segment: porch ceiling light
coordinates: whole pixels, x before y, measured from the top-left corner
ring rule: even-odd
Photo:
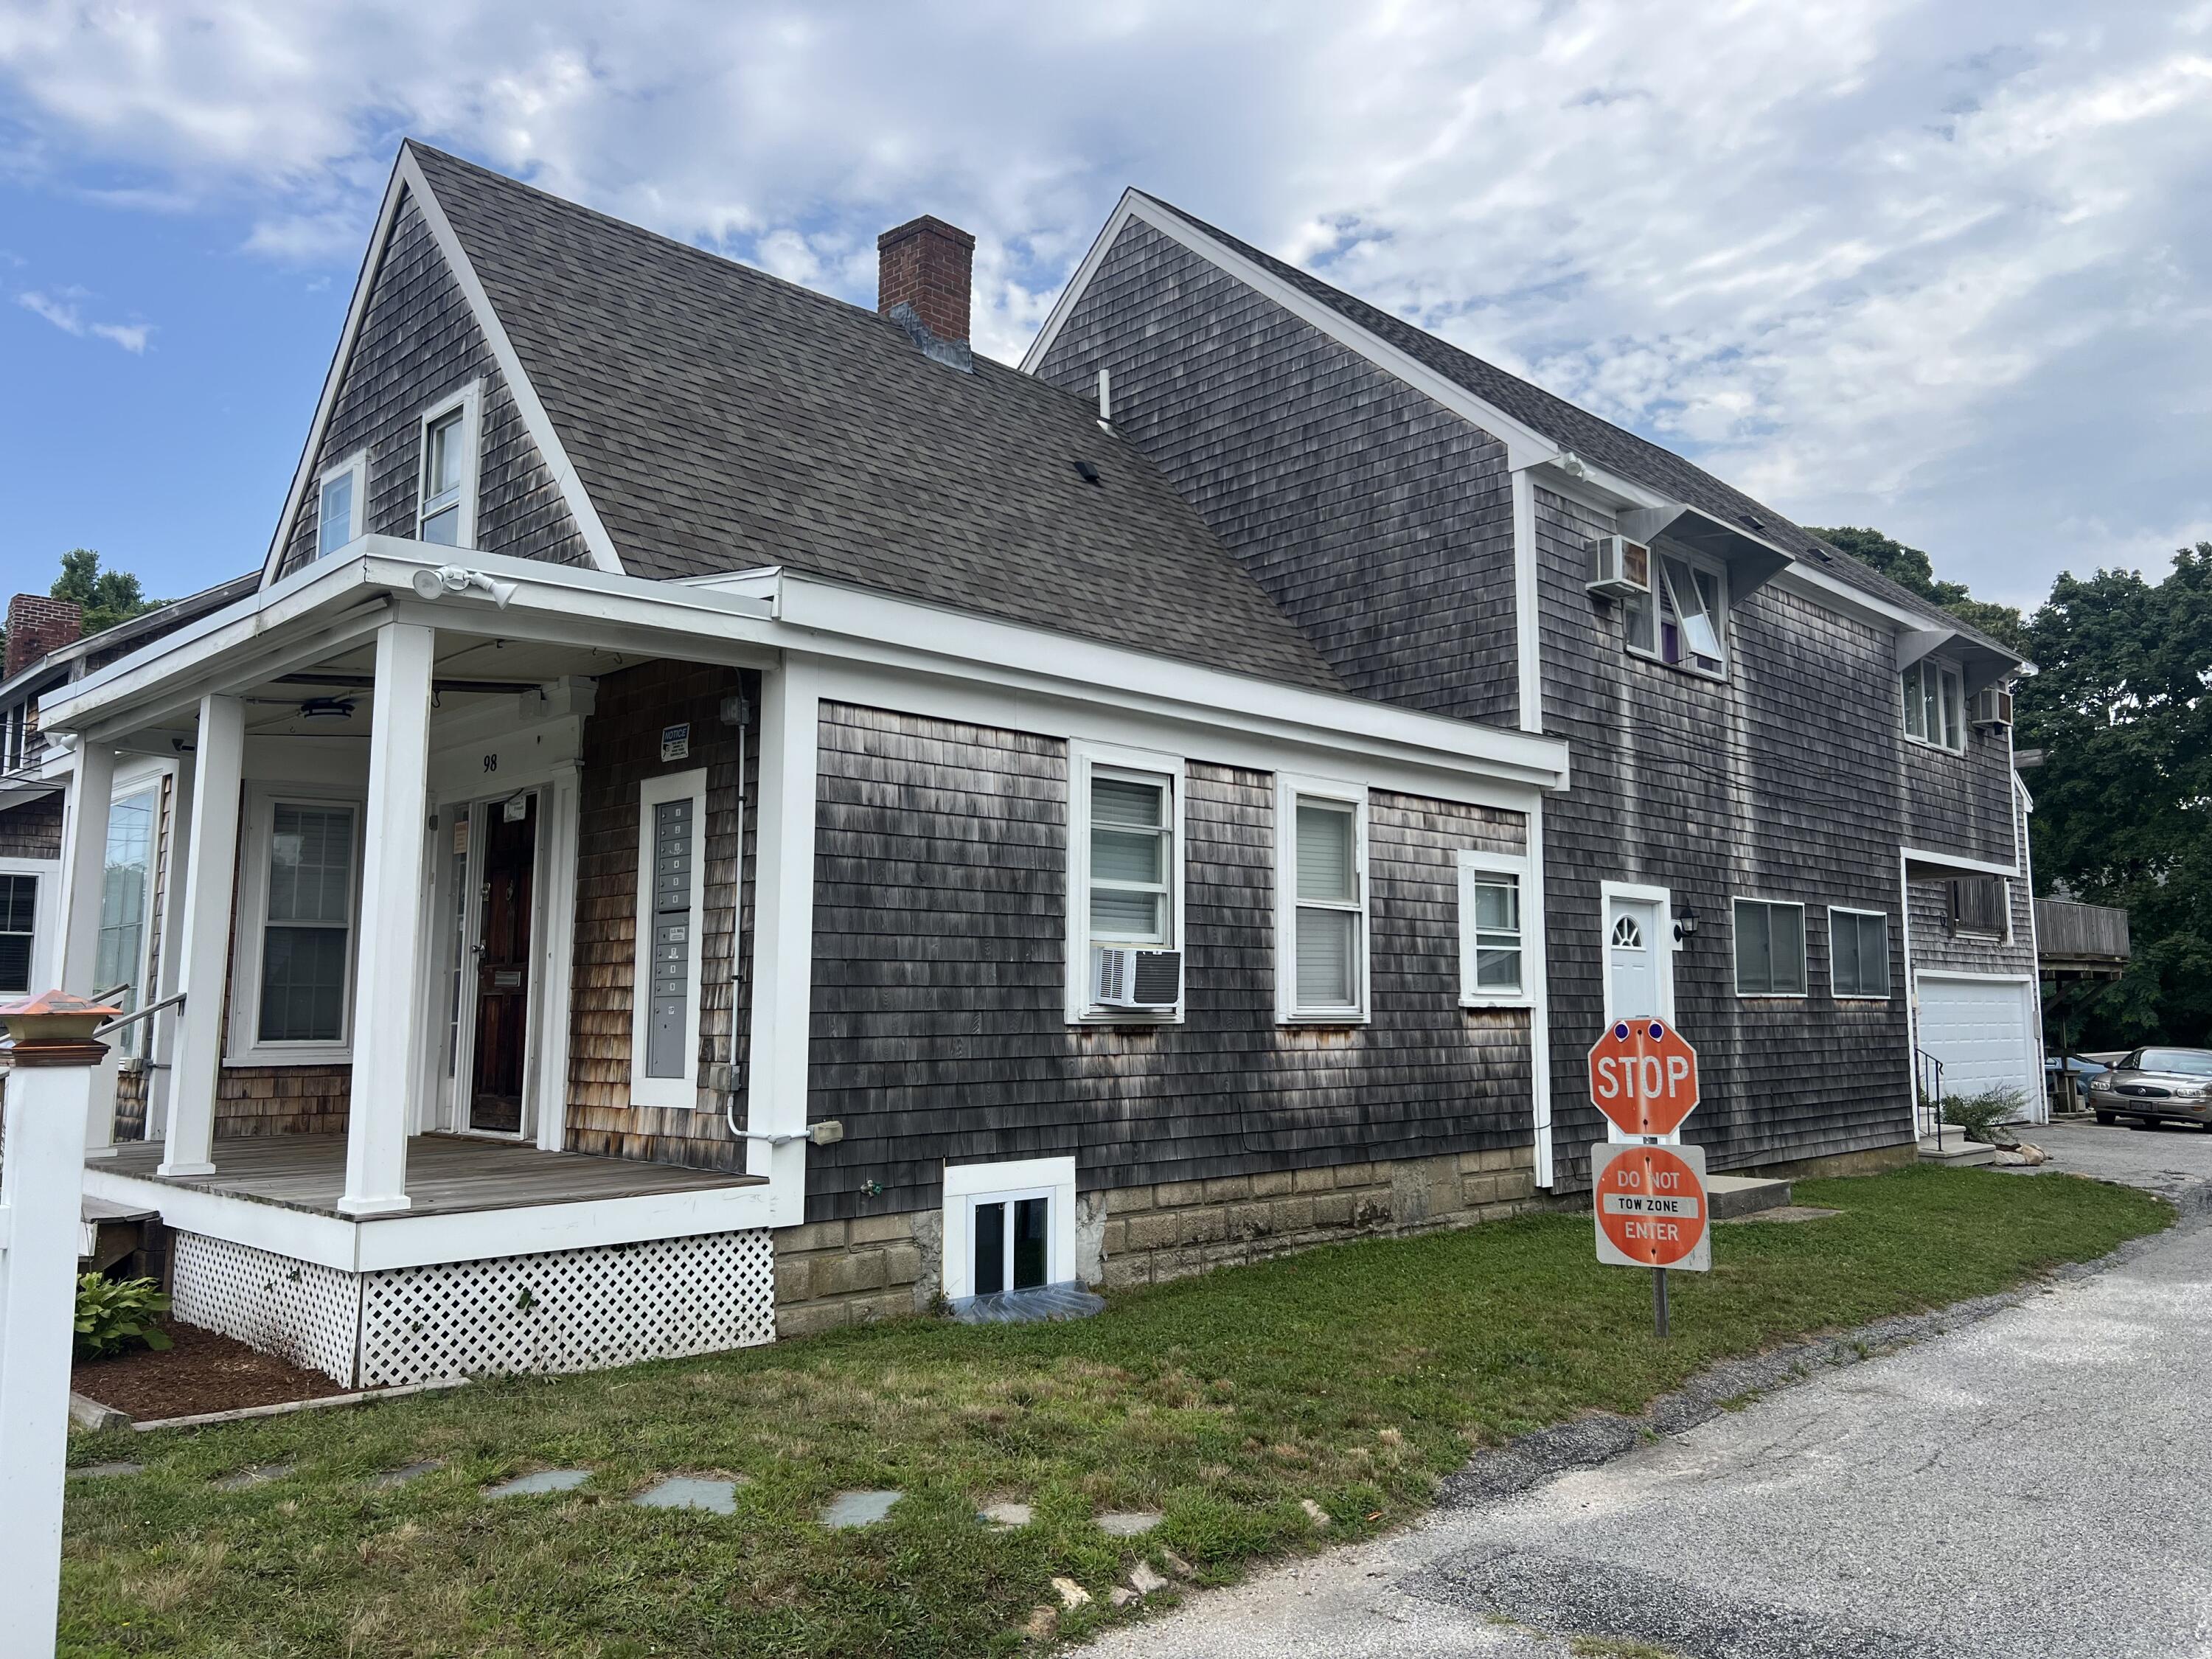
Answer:
[[[334,697],[313,697],[302,701],[297,707],[300,718],[309,720],[350,720],[356,706],[352,700]]]
[[[472,596],[489,599],[499,608],[505,609],[518,589],[517,583],[493,577],[486,573],[451,566],[416,570],[410,580],[416,595],[426,601],[450,596]]]

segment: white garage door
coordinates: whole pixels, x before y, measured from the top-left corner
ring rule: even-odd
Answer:
[[[1918,977],[1918,1046],[1943,1063],[1943,1089],[1948,1095],[1971,1095],[2007,1086],[2021,1091],[2029,1115],[2040,1117],[2043,1102],[2039,1079],[2033,1075],[2034,1052],[2030,1041],[2031,988],[2027,983],[1972,980],[1923,972]]]

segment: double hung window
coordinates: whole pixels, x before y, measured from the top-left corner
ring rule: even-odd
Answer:
[[[1286,1021],[1350,1022],[1366,1018],[1368,977],[1368,904],[1364,791],[1354,786],[1283,777],[1278,786],[1278,834],[1282,845],[1278,870],[1279,1017]]]
[[[1513,1006],[1528,1001],[1531,994],[1530,953],[1536,920],[1530,908],[1528,860],[1517,856],[1474,851],[1458,853],[1462,1004],[1466,1006]]]
[[[1121,950],[1179,951],[1183,949],[1183,761],[1176,756],[1106,746],[1078,739],[1070,745],[1069,908],[1066,1013],[1073,1022],[1173,1022],[1182,1018],[1179,972],[1166,971],[1146,988],[1146,999],[1158,998],[1158,1006],[1105,1006],[1100,979],[1106,952]]]
[[[134,1011],[143,1003],[148,960],[148,934],[153,892],[153,872],[160,786],[155,785],[113,799],[109,811],[94,974],[95,993],[124,988],[115,1000],[125,1013]],[[143,1022],[118,1034],[118,1048],[127,1054],[143,1052]]]
[[[20,994],[32,991],[30,981],[36,933],[39,878],[30,874],[0,874],[0,994]]]
[[[464,548],[474,546],[477,479],[478,392],[473,383],[453,400],[432,409],[422,423],[416,538],[427,543]]]
[[[349,802],[277,802],[272,803],[257,1033],[259,1042],[279,1044],[334,1044],[344,1042],[348,1018],[356,876],[358,809]]]
[[[325,557],[351,543],[363,533],[365,507],[366,454],[356,454],[324,474],[319,489],[316,556]]]

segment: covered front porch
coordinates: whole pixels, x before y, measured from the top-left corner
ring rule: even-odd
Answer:
[[[162,767],[137,1022],[125,1048],[144,1090],[143,1139],[115,1143],[112,1097],[88,1115],[86,1189],[94,1199],[157,1211],[173,1235],[177,1313],[362,1386],[501,1369],[574,1369],[772,1338],[772,1227],[796,1223],[802,1203],[804,1094],[748,1090],[793,1029],[787,975],[755,997],[746,971],[792,907],[750,897],[753,868],[778,874],[787,817],[811,820],[813,707],[761,631],[763,601],[493,556],[373,537],[82,681],[49,712],[75,761],[62,881],[64,985],[91,994],[114,884],[104,881],[116,768]]]

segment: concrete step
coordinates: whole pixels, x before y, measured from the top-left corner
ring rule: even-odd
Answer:
[[[1923,1137],[1919,1143],[1919,1161],[1954,1167],[1972,1167],[1991,1164],[1996,1159],[1998,1149],[1991,1146],[1966,1140],[1961,1133],[1948,1132],[1942,1138],[1940,1152],[1936,1137]]]
[[[1706,1186],[1712,1220],[1731,1219],[1763,1210],[1789,1206],[1792,1200],[1792,1184],[1787,1180],[1738,1176],[1717,1175],[1707,1176]]]

